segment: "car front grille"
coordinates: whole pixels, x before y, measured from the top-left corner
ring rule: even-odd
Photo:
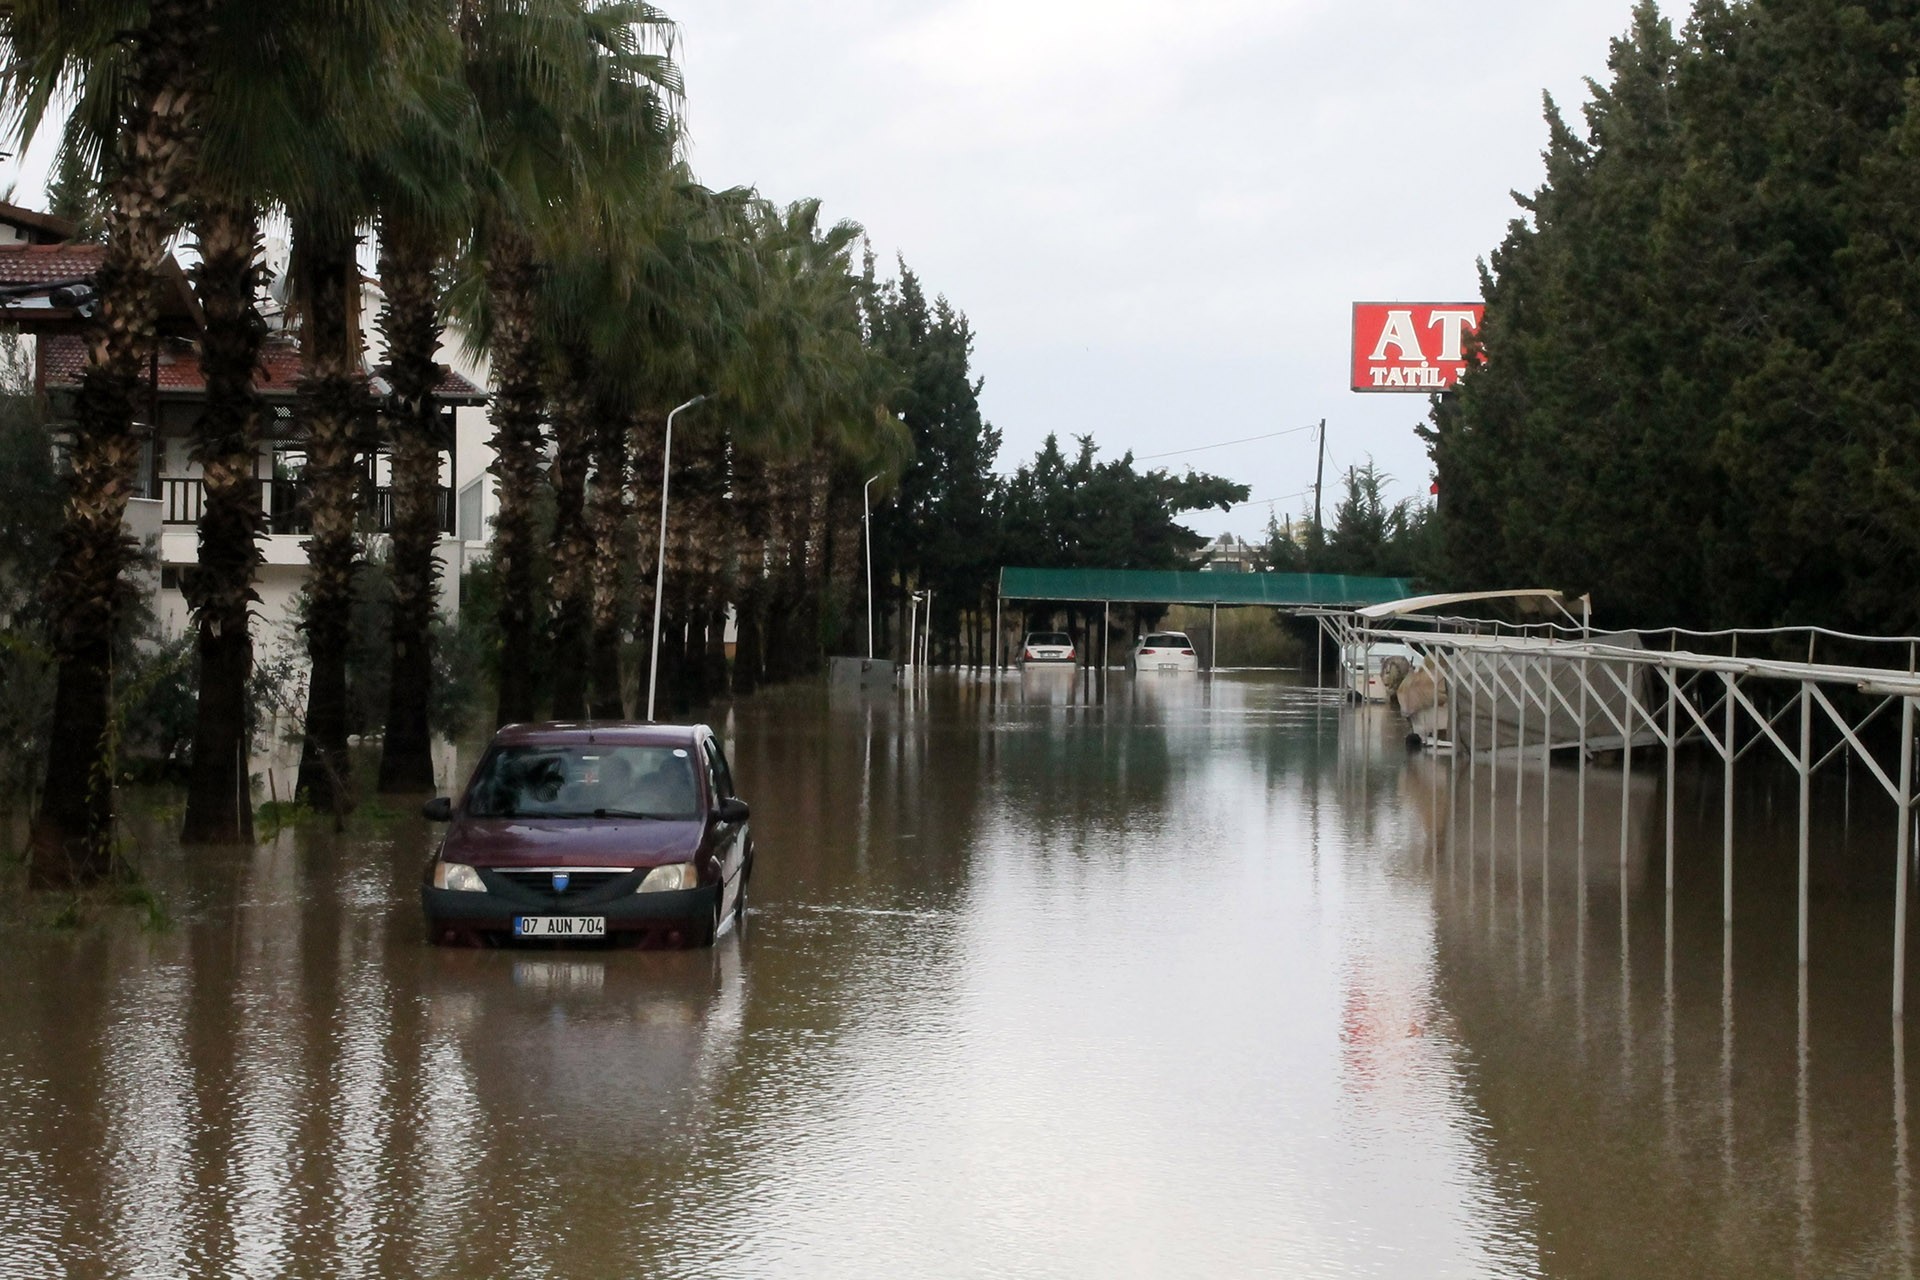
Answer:
[[[564,899],[571,899],[589,894],[630,873],[623,870],[582,870],[565,872],[569,877],[566,889],[558,895]],[[508,870],[495,869],[493,873],[518,888],[540,894],[551,895],[555,893],[553,886],[553,871],[520,869]]]

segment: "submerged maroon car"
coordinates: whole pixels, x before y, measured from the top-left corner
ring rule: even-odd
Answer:
[[[428,869],[420,892],[430,941],[476,944],[515,940],[604,940],[654,946],[706,945],[743,914],[754,855],[746,803],[736,796],[723,749],[708,727],[615,723],[550,723],[507,726],[496,734],[458,801],[434,799],[423,809],[428,818],[451,823]]]

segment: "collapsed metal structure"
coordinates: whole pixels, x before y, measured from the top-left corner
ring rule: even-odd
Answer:
[[[1472,776],[1483,759],[1550,760],[1557,749],[1575,751],[1580,773],[1578,831],[1585,845],[1586,770],[1595,752],[1617,750],[1630,779],[1634,747],[1664,750],[1665,889],[1670,903],[1674,888],[1676,751],[1689,740],[1704,743],[1721,760],[1723,794],[1722,919],[1730,930],[1733,916],[1735,764],[1762,743],[1770,745],[1799,777],[1797,955],[1803,970],[1809,959],[1810,803],[1813,775],[1845,756],[1858,760],[1892,800],[1897,812],[1892,1013],[1903,1016],[1910,865],[1913,853],[1915,704],[1920,698],[1920,637],[1863,637],[1813,626],[1698,632],[1676,628],[1596,636],[1590,626],[1590,602],[1549,591],[1520,591],[1417,598],[1349,611],[1312,611],[1323,634],[1345,653],[1388,642],[1419,653],[1444,711],[1434,745],[1454,753],[1449,788],[1455,789],[1462,755]],[[1541,621],[1505,622],[1436,614],[1433,610],[1487,599],[1522,604]],[[1870,742],[1864,731],[1897,704],[1900,726],[1896,747]],[[1838,737],[1815,757],[1815,726],[1825,721]],[[1853,661],[1820,661],[1822,646],[1853,656]],[[1622,859],[1626,856],[1628,804],[1621,809]],[[1805,660],[1775,656],[1805,648]]]

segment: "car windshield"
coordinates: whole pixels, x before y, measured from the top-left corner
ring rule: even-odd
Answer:
[[[1141,643],[1143,648],[1184,648],[1189,647],[1189,641],[1185,635],[1178,633],[1155,633],[1147,636]]]
[[[468,794],[467,812],[474,817],[556,817],[629,816],[688,819],[698,816],[699,804],[692,759],[688,748],[660,746],[596,746],[512,745],[496,749],[480,764]]]
[[[1031,633],[1026,642],[1030,645],[1059,646],[1071,646],[1071,639],[1066,633]]]

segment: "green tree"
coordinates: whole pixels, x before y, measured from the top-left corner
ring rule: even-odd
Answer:
[[[1908,264],[1914,251],[1912,83],[1920,73],[1920,15],[1897,3],[1836,6],[1811,0],[1701,0],[1679,33],[1645,2],[1610,52],[1607,82],[1594,85],[1580,136],[1549,109],[1547,176],[1483,271],[1487,316],[1480,335],[1486,360],[1434,406],[1428,437],[1440,484],[1436,557],[1442,575],[1463,586],[1542,581],[1592,594],[1615,619],[1719,625],[1814,621],[1855,629],[1912,630],[1920,611],[1902,577],[1920,479],[1913,428],[1915,334],[1920,284]]]
[[[864,291],[870,342],[897,370],[897,387],[890,404],[910,434],[914,451],[891,500],[874,518],[874,544],[878,578],[886,592],[880,603],[904,611],[907,590],[933,588],[936,635],[956,635],[963,610],[979,610],[990,592],[997,551],[993,502],[1001,435],[981,414],[978,399],[983,383],[971,370],[974,337],[968,319],[942,296],[929,301],[916,274],[901,260],[898,280],[876,284],[870,257],[865,267]]]
[[[436,553],[442,530],[441,455],[452,446],[436,392],[444,372],[437,360],[445,325],[448,274],[461,236],[473,219],[481,121],[461,76],[460,45],[451,26],[431,20],[417,27],[393,59],[407,72],[398,94],[410,127],[368,156],[364,165],[378,227],[382,308],[377,324],[386,349],[380,370],[387,387],[383,413],[389,450],[392,503],[388,659],[391,672],[377,786],[384,792],[418,792],[432,789],[431,713],[436,667],[433,625],[440,573]]]
[[[532,516],[541,478],[547,361],[536,308],[546,248],[576,233],[582,192],[598,188],[602,199],[618,199],[613,189],[628,180],[635,195],[645,190],[652,173],[631,158],[655,143],[667,127],[656,112],[661,100],[678,95],[678,70],[647,41],[670,45],[671,23],[657,10],[636,0],[463,0],[457,20],[469,86],[485,126],[486,153],[473,236],[475,256],[486,289],[487,344],[496,390],[491,409],[498,503],[492,552],[500,582],[499,720],[531,719],[535,703],[531,657],[540,623]],[[632,134],[631,146],[607,146],[609,130]]]
[[[114,757],[112,647],[124,599],[131,546],[122,524],[142,446],[134,428],[135,395],[141,370],[157,339],[158,283],[169,240],[186,218],[198,164],[197,117],[203,104],[199,61],[213,28],[211,0],[82,0],[21,0],[0,12],[0,37],[9,60],[7,98],[26,137],[34,134],[54,98],[72,91],[106,104],[116,122],[101,167],[112,198],[96,309],[72,427],[71,472],[59,536],[59,554],[48,584],[58,676],[46,782],[31,838],[32,881],[44,886],[98,881],[111,873]],[[90,92],[84,79],[105,67],[116,77],[117,92]],[[109,64],[95,55],[110,44],[119,51]]]
[[[1262,549],[1262,558],[1269,569],[1281,572],[1301,572],[1306,570],[1306,550],[1296,538],[1294,524],[1290,514],[1282,518],[1270,513]]]
[[[1389,503],[1384,493],[1388,479],[1369,458],[1364,465],[1348,468],[1343,495],[1336,502],[1332,527],[1328,531],[1326,544],[1313,561],[1314,571],[1375,576],[1411,576],[1417,573],[1421,535],[1427,521],[1429,509],[1411,498]]]

